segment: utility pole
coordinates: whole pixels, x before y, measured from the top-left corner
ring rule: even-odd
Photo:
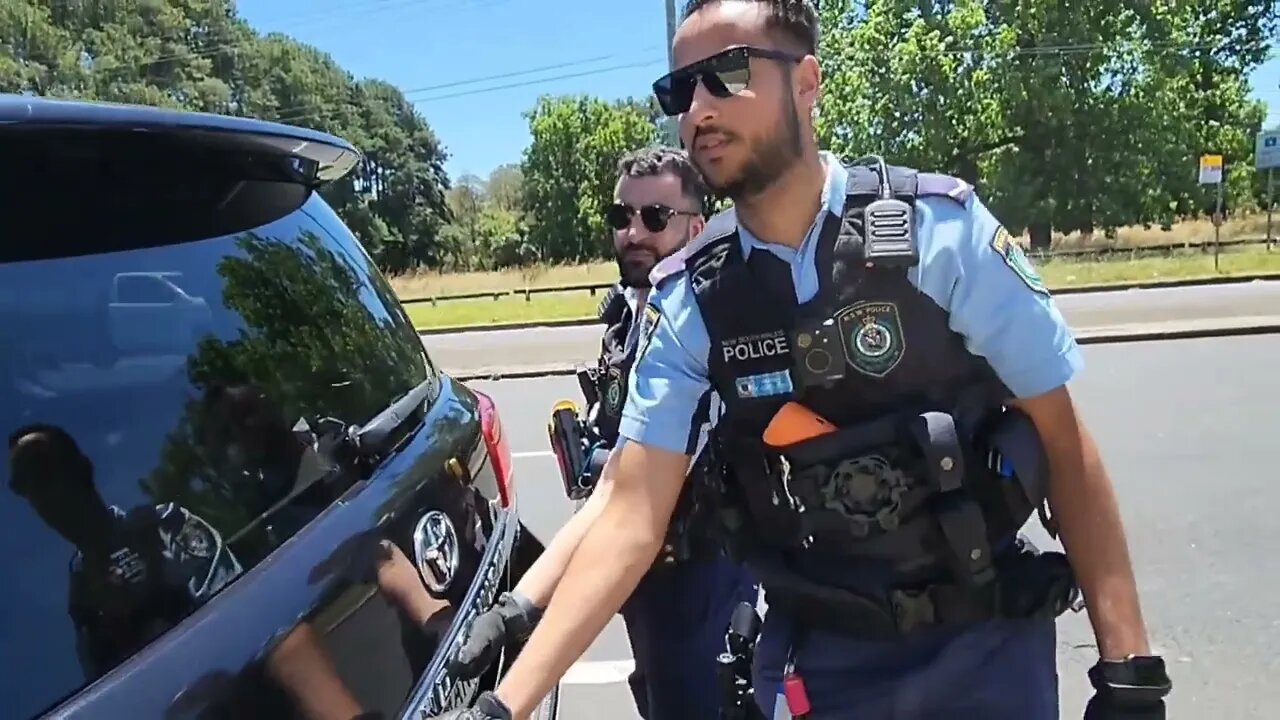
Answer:
[[[669,70],[674,69],[674,61],[672,47],[676,26],[676,17],[675,0],[665,0],[666,18],[666,45]]]
[[[669,71],[674,69],[674,59],[672,47],[676,26],[676,15],[675,0],[665,0],[666,22],[666,47]],[[674,147],[679,145],[678,126],[677,118],[665,117],[667,141],[670,146]]]

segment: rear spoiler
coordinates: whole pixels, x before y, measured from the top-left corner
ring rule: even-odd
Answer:
[[[0,137],[23,133],[86,133],[101,132],[130,135],[139,134],[161,137],[168,136],[187,144],[213,147],[221,151],[251,155],[287,158],[295,180],[314,188],[346,176],[363,158],[349,142],[330,134],[263,120],[133,105],[53,99],[0,93]]]

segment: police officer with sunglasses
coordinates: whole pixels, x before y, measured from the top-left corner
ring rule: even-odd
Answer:
[[[657,265],[616,449],[604,471],[612,492],[560,582],[540,625],[496,690],[480,698],[490,717],[524,717],[590,643],[641,577],[657,551],[682,484],[697,407],[714,390],[726,405],[716,430],[749,522],[741,531],[747,564],[764,589],[768,610],[756,649],[755,696],[766,716],[857,720],[947,718],[1046,720],[1059,718],[1055,618],[1086,601],[1100,657],[1088,674],[1094,689],[1085,718],[1161,718],[1171,685],[1162,660],[1150,648],[1113,486],[1067,385],[1083,368],[1082,352],[1033,266],[968,182],[890,164],[875,156],[846,163],[817,147],[811,117],[821,88],[815,11],[800,0],[690,0],[673,44],[676,69],[653,85],[665,113],[679,116],[681,138],[713,192],[733,200],[685,250]],[[1036,515],[1067,552],[1041,551],[1019,532]]]
[[[621,609],[636,666],[628,681],[640,716],[646,720],[676,720],[719,717],[722,689],[718,683],[717,655],[725,648],[725,636],[735,605],[744,602],[754,605],[759,591],[743,566],[728,559],[711,539],[709,507],[703,490],[710,454],[695,451],[696,458],[659,555]],[[699,174],[681,149],[659,147],[640,149],[621,158],[614,200],[606,209],[605,218],[612,229],[620,280],[602,304],[600,315],[606,326],[586,422],[607,449],[617,442],[628,377],[637,352],[641,316],[649,290],[649,273],[656,264],[684,247],[704,226],[702,207],[708,192]],[[524,639],[535,626],[567,562],[607,499],[608,488],[592,488],[593,492],[512,591],[500,597],[495,606],[477,619],[449,669],[460,679],[471,679],[487,669],[505,646]],[[719,404],[708,398],[705,426],[713,424]]]

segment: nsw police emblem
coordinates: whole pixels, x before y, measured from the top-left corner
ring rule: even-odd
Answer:
[[[621,409],[622,399],[622,377],[620,372],[615,368],[610,368],[609,373],[609,378],[606,390],[605,400],[607,409],[609,414],[616,416]]]
[[[991,242],[991,247],[1004,261],[1009,268],[1033,291],[1047,296],[1050,294],[1041,277],[1029,259],[1007,230],[1002,225],[995,234]]]
[[[896,367],[904,355],[905,341],[896,304],[891,302],[863,301],[849,306],[834,315],[840,328],[846,359],[853,368],[867,375],[875,377],[885,377]]]
[[[636,356],[638,358],[645,353],[652,337],[657,328],[660,318],[660,311],[653,305],[647,303],[641,315]]]

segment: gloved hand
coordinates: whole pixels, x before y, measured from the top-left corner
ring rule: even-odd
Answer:
[[[520,594],[514,592],[501,594],[494,606],[477,617],[467,631],[465,639],[457,654],[448,661],[447,670],[458,679],[468,680],[478,676],[492,664],[502,650],[514,643],[526,641],[541,617],[541,610]]]
[[[1157,700],[1141,703],[1125,703],[1105,694],[1095,694],[1087,704],[1083,720],[1166,720],[1165,704],[1163,700]]]
[[[479,696],[474,706],[469,708],[462,708],[449,711],[442,715],[432,717],[427,720],[512,720],[512,713],[500,699],[490,691],[486,691]]]
[[[1088,701],[1083,720],[1166,720],[1164,697],[1171,691],[1171,682],[1166,673],[1163,660],[1157,656],[1134,657],[1124,661],[1100,661],[1089,670],[1089,677],[1096,694]]]

